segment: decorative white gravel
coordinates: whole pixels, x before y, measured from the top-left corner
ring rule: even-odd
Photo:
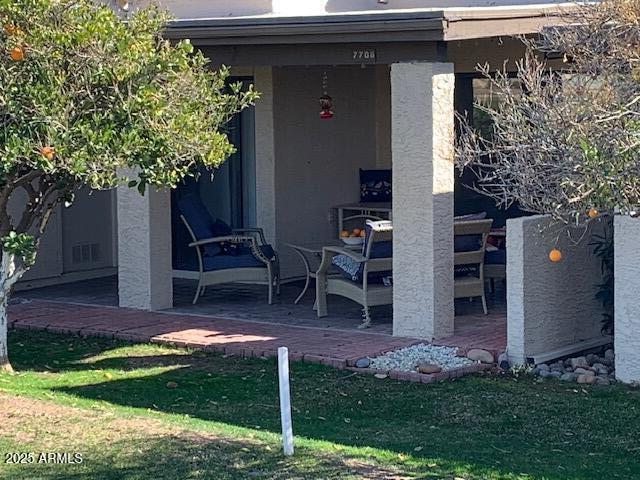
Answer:
[[[437,346],[426,344],[418,344],[413,346],[402,348],[371,359],[370,367],[375,369],[405,371],[415,371],[418,364],[423,363],[435,364],[446,370],[470,365],[476,363],[465,357],[456,356],[457,348],[442,346]]]

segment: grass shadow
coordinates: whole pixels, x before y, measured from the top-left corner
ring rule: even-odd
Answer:
[[[629,461],[640,447],[638,410],[640,406],[640,392],[621,387],[583,389],[557,382],[537,383],[527,377],[518,381],[478,377],[428,386],[373,378],[316,365],[293,363],[291,369],[294,434],[311,439],[324,440],[343,445],[381,449],[418,459],[437,459],[447,465],[460,465],[480,478],[493,478],[482,472],[500,472],[495,478],[586,479],[601,478],[640,478],[640,464]],[[105,401],[115,405],[188,416],[195,419],[277,433],[280,429],[276,362],[272,360],[225,358],[219,355],[147,346],[131,346],[126,343],[37,334],[31,340],[18,338],[25,346],[24,354],[14,355],[14,366],[31,370],[36,376],[55,358],[63,382],[52,381],[43,388],[83,399]],[[31,353],[39,347],[51,350],[49,359]]]

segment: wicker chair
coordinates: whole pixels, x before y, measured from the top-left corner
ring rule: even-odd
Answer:
[[[317,313],[318,317],[323,317],[328,314],[327,305],[327,295],[339,295],[350,299],[362,305],[364,322],[358,327],[365,328],[371,324],[370,311],[371,306],[389,305],[393,303],[393,286],[382,283],[380,277],[386,274],[391,275],[392,263],[391,243],[392,239],[392,227],[389,221],[377,222],[367,221],[366,229],[367,233],[363,254],[345,248],[330,246],[324,247],[320,266],[316,274],[316,291]],[[359,274],[357,280],[329,273],[333,259],[338,255],[343,255],[353,260],[359,264]],[[369,277],[379,276],[376,281]]]
[[[457,239],[463,236],[470,239],[472,247],[463,251],[454,251],[454,267],[458,270],[462,267],[470,267],[474,270],[474,274],[464,275],[457,275],[454,282],[454,298],[468,298],[481,297],[484,314],[488,313],[485,294],[484,271],[484,265],[486,244],[489,232],[492,224],[492,219],[487,220],[478,220],[454,222],[454,235]]]
[[[178,202],[180,217],[192,240],[188,245],[196,250],[197,258],[197,268],[174,270],[174,277],[194,279],[199,281],[192,304],[205,292],[205,286],[235,282],[266,285],[268,289],[268,303],[272,305],[274,290],[277,295],[280,291],[279,264],[277,253],[266,241],[262,229],[254,228],[231,229],[219,220],[213,220],[198,197],[190,196]],[[224,235],[215,235],[217,225],[223,225]],[[232,249],[232,254],[225,253],[225,249]]]

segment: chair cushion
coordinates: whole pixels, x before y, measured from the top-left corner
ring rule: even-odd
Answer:
[[[362,202],[391,202],[392,193],[391,192],[391,170],[366,170],[360,169],[360,184],[361,188],[360,197]]]
[[[392,256],[393,246],[392,241],[378,241],[380,242],[375,242],[372,246],[369,258],[391,258]],[[365,226],[365,240],[363,244],[362,254],[364,255],[367,250],[369,241],[371,237],[372,226],[368,223]]]
[[[502,264],[506,265],[506,249],[496,249],[498,250],[488,251],[485,254],[485,258],[484,260],[485,264]]]
[[[228,255],[220,254],[213,256],[205,256],[203,260],[205,271],[211,271],[227,269],[240,268],[262,267],[266,268],[266,265],[255,257],[252,253],[250,247],[242,246],[237,255]],[[273,248],[269,245],[263,245],[259,248],[267,258],[273,258],[274,254]]]
[[[187,221],[197,240],[202,240],[215,236],[213,228],[214,222],[211,216],[199,197],[193,193],[189,193],[178,200],[177,204],[180,211]]]
[[[454,237],[454,252],[461,252],[474,251],[480,249],[482,245],[482,235],[458,235]],[[462,215],[454,217],[454,222],[484,220],[488,213],[484,211],[465,215]]]
[[[454,237],[454,252],[462,252],[475,251],[479,250],[482,246],[482,235],[459,235]]]
[[[197,240],[202,240],[214,237],[223,236],[231,234],[231,228],[223,221],[219,219],[213,219],[199,196],[195,193],[188,193],[177,201],[178,208],[187,221]],[[219,244],[215,243],[202,246],[205,256],[214,256],[222,252],[224,248]]]

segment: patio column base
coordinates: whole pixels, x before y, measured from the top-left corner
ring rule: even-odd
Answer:
[[[144,195],[140,195],[136,188],[118,187],[117,196],[118,224],[118,284],[119,306],[148,310],[170,309],[173,305],[171,243],[171,203],[169,190],[156,190],[149,187]]]
[[[430,63],[417,62],[391,64],[392,155],[393,175],[392,183],[394,236],[393,249],[393,280],[394,284],[393,335],[416,337],[430,340],[451,336],[454,329],[453,246],[454,182],[453,147],[454,135],[454,72],[452,63]]]
[[[640,291],[640,246],[637,241],[640,236],[640,219],[623,216],[616,216],[614,221],[615,291],[615,314],[614,323],[615,365],[616,378],[624,383],[640,382],[640,305],[638,295]]]

